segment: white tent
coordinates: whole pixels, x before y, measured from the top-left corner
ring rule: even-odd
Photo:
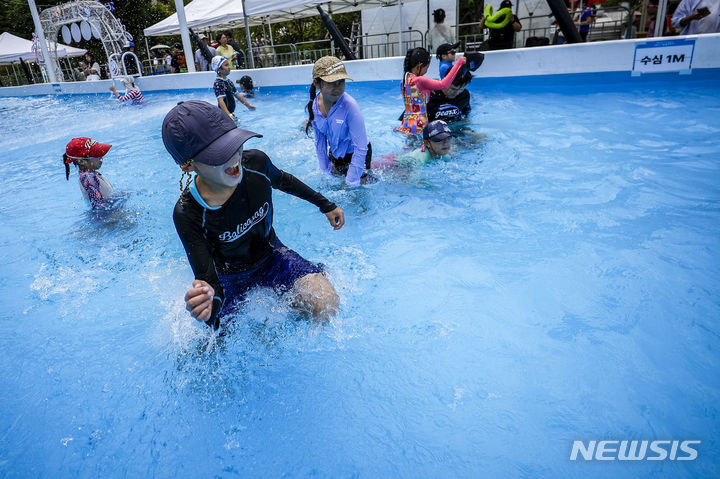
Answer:
[[[397,5],[397,0],[365,0],[361,2],[354,0],[244,0],[249,25],[256,25],[267,23],[275,23],[305,17],[318,15],[316,5],[321,5],[325,10],[334,14],[361,10],[366,8]],[[188,27],[198,29],[209,27],[227,27],[236,26],[244,23],[244,17],[241,0],[194,0],[185,7],[185,11]],[[144,36],[155,36],[179,34],[180,30],[177,14],[176,13],[156,24],[144,29]]]
[[[242,3],[238,0],[195,0],[185,6],[185,14],[188,28],[199,29],[224,23],[239,21],[243,19]],[[180,34],[177,12],[161,21],[143,30],[144,36],[158,36]]]
[[[69,57],[67,58],[78,57],[84,55],[87,51],[87,50],[66,45],[58,43],[57,45],[58,57]],[[55,42],[48,41],[48,48],[52,51],[56,47]],[[66,53],[61,54],[62,50]]]
[[[4,31],[0,36],[0,63],[10,63],[17,61],[21,58],[27,61],[33,61],[35,58],[35,53],[32,49],[33,42],[16,36]],[[58,57],[71,57],[80,56],[84,54],[86,50],[76,48],[61,44],[57,44],[57,53]],[[55,47],[55,43],[49,42],[49,47],[52,51]]]

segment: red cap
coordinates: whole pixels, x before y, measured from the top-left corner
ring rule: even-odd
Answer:
[[[86,137],[79,137],[71,140],[66,147],[67,163],[70,163],[76,160],[88,157],[93,158],[101,158],[106,155],[112,145],[99,143],[96,141]]]

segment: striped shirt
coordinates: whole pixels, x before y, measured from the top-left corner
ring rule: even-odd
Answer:
[[[142,94],[140,90],[135,89],[131,89],[124,95],[118,96],[118,100],[124,102],[130,100],[132,104],[137,104],[142,103],[144,99]]]

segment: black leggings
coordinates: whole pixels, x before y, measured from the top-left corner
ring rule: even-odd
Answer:
[[[330,162],[333,168],[333,173],[340,175],[346,175],[353,156],[353,152],[349,152],[344,156],[340,158],[335,158],[330,151],[329,156]],[[371,166],[372,152],[372,148],[371,143],[368,143],[368,149],[365,160],[365,169],[369,170]]]

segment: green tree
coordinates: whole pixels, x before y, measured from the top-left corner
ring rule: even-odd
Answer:
[[[175,12],[174,3],[153,2],[152,0],[114,0],[115,16],[122,22],[126,29],[133,37],[138,55],[144,57],[144,49],[140,48],[144,40],[142,33],[143,29],[167,17]],[[30,39],[35,29],[27,0],[0,0],[0,32],[6,31],[25,39]],[[73,45],[90,51],[101,58],[105,55],[101,43],[94,39],[89,41],[82,41]],[[68,2],[58,0],[44,0],[36,5],[39,12]],[[186,5],[191,0],[185,0]]]

